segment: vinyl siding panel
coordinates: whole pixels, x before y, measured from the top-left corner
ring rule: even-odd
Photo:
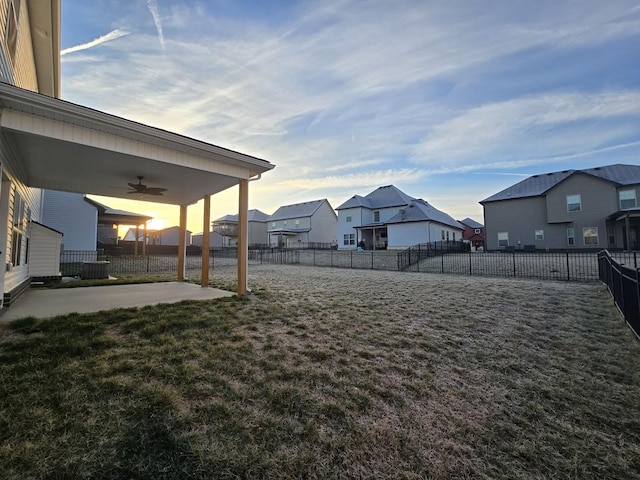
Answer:
[[[583,173],[576,173],[547,192],[546,199],[546,205],[549,223],[573,222],[579,225],[593,224],[618,211],[617,190],[613,183]],[[578,212],[567,212],[567,195],[576,195],[581,194],[582,209]]]
[[[526,198],[491,202],[484,205],[486,239],[486,246],[488,250],[498,250],[498,232],[509,232],[509,246],[513,246],[530,244],[535,244],[535,228],[547,228],[546,197],[530,197]],[[539,248],[550,248],[545,245],[539,244]]]
[[[60,274],[60,252],[62,235],[38,224],[31,223],[31,235],[29,257],[29,276],[34,277],[55,276]]]
[[[337,239],[338,221],[335,213],[328,202],[323,202],[318,209],[310,219],[309,227],[311,228],[309,235],[309,242],[320,243],[336,243]]]
[[[47,226],[63,233],[62,245],[64,250],[79,250],[92,251],[96,250],[98,212],[96,207],[85,200],[83,194],[44,190],[42,223]]]

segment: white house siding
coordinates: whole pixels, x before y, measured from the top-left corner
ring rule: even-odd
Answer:
[[[363,224],[362,218],[364,209],[360,208],[352,208],[350,209],[339,210],[338,215],[338,233],[337,240],[339,249],[357,249],[357,230],[354,228]],[[345,235],[354,235],[354,245],[344,245],[344,241]],[[350,222],[346,221],[348,217],[352,218]]]
[[[96,207],[85,200],[83,194],[44,190],[43,195],[43,210],[42,223],[47,226],[63,233],[62,245],[64,250],[77,250],[92,251],[96,250],[98,211]]]
[[[458,241],[462,240],[462,230],[456,229],[449,226],[433,222],[421,221],[423,222],[413,222],[393,224],[388,225],[387,229],[388,233],[388,249],[402,249],[410,247],[420,243],[425,243],[438,242],[442,241],[442,232],[445,232],[445,240]]]
[[[48,277],[60,275],[60,253],[62,234],[50,229],[36,223],[30,223],[31,230],[29,253],[29,276],[34,277]]]
[[[330,243],[335,244],[337,240],[337,217],[334,210],[333,210],[328,202],[323,202],[310,219],[309,227],[311,228],[309,235],[309,242],[320,243]]]
[[[0,218],[4,219],[0,224],[0,237],[5,239],[4,248],[0,247],[4,254],[4,265],[0,266],[0,290],[8,292],[27,278],[29,273],[27,253],[30,230],[27,225],[30,220],[40,221],[41,217],[41,190],[26,187],[20,179],[28,177],[14,148],[7,138],[0,140],[0,162],[2,173],[2,181],[0,193]],[[38,91],[37,80],[31,37],[27,4],[25,0],[14,0],[19,10],[16,48],[14,60],[12,62],[6,39],[8,22],[6,21],[12,0],[0,0],[0,26],[2,38],[0,53],[0,74],[4,81],[32,91]],[[24,203],[24,217],[19,226],[14,225],[14,212],[17,192]],[[20,230],[21,238],[19,252],[16,252],[16,246],[12,245],[13,234],[16,228]],[[13,265],[12,259],[19,259],[17,265]]]

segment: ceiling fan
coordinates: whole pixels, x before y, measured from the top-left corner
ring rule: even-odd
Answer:
[[[146,185],[142,184],[143,176],[137,176],[138,180],[138,184],[132,183],[127,184],[133,189],[126,193],[131,194],[138,194],[147,195],[162,196],[164,192],[168,190],[165,188],[153,187],[149,187]]]

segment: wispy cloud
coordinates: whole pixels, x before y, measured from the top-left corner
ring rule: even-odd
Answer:
[[[129,35],[129,32],[120,29],[116,29],[96,39],[86,43],[61,50],[60,55],[62,56],[71,53],[75,52],[89,49],[94,47],[117,39],[125,36]]]
[[[153,18],[157,33],[160,44],[163,49],[165,48],[165,43],[164,39],[162,23],[159,11],[157,0],[147,0],[147,6]]]

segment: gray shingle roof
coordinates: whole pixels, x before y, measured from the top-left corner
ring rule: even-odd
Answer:
[[[377,209],[408,205],[415,199],[401,191],[393,185],[379,187],[375,190],[364,197],[356,195],[352,197],[335,210],[350,208],[363,207],[371,209]]]
[[[312,201],[289,205],[279,207],[272,215],[268,217],[267,221],[273,221],[298,218],[311,217],[324,202],[329,202],[325,199]]]
[[[549,190],[570,176],[579,172],[597,177],[614,183],[619,186],[640,184],[640,166],[623,164],[615,164],[611,165],[579,170],[567,170],[536,175],[534,175],[491,196],[479,202],[483,203],[518,198],[523,198],[543,195]]]
[[[471,228],[483,228],[484,226],[480,223],[468,217],[466,218],[458,221],[458,222]]]
[[[266,223],[269,216],[263,212],[259,210],[255,209],[249,209],[248,212],[248,221],[259,222]],[[214,223],[238,223],[238,214],[229,214],[214,220],[213,224]]]
[[[424,221],[431,221],[450,226],[464,231],[464,227],[449,215],[437,209],[424,200],[422,199],[415,199],[406,208],[402,209],[405,212],[400,212],[384,223],[390,224]]]

